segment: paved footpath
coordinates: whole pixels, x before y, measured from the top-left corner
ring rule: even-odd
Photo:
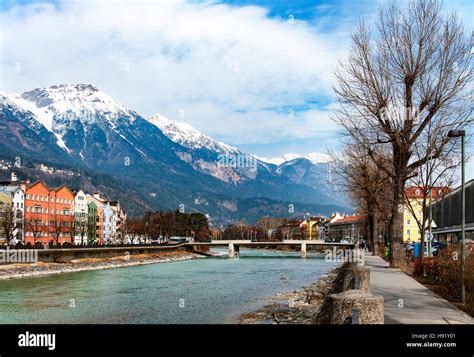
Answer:
[[[386,261],[379,257],[375,256],[365,256],[365,265],[371,269],[370,279],[371,293],[377,295],[381,295],[384,297],[385,319],[385,324],[474,324],[474,319],[415,280],[398,269],[391,269]]]

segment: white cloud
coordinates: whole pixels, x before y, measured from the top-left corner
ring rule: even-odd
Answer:
[[[0,15],[2,27],[1,88],[8,92],[29,90],[35,87],[64,83],[93,83],[126,105],[146,116],[159,112],[167,116],[188,122],[200,130],[233,144],[270,142],[274,139],[290,138],[307,138],[329,128],[328,112],[320,108],[302,112],[295,110],[295,117],[291,118],[287,109],[276,112],[272,108],[288,108],[302,106],[308,98],[331,96],[332,70],[338,58],[343,57],[348,39],[342,31],[335,31],[333,35],[322,33],[302,22],[290,22],[268,18],[265,8],[251,6],[238,8],[214,3],[187,3],[183,1],[161,1],[157,3],[132,1],[119,4],[115,2],[65,2],[56,7],[52,5],[32,5],[15,8]],[[181,108],[186,118],[177,118]]]

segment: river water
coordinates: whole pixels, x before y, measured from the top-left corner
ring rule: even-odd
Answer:
[[[86,323],[177,324],[210,323],[238,323],[240,314],[254,310],[268,302],[263,299],[279,292],[287,292],[307,286],[334,267],[335,263],[325,261],[323,257],[310,254],[302,260],[298,253],[243,249],[239,259],[230,259],[225,256],[94,271],[78,272],[55,275],[0,281],[0,323]]]

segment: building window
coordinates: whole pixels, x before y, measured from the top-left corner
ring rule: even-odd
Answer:
[[[420,194],[420,190],[418,189],[415,190],[415,195],[419,196]]]
[[[411,221],[409,220],[407,220],[407,225],[410,225],[411,223]]]
[[[407,233],[409,236],[410,234],[410,230],[408,228]]]

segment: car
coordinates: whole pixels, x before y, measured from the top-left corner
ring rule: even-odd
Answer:
[[[447,248],[447,244],[443,242],[436,242],[432,243],[432,252],[433,256],[437,256],[439,252],[440,251]]]
[[[204,242],[212,242],[212,238],[210,237],[206,237],[208,238],[205,238]]]

